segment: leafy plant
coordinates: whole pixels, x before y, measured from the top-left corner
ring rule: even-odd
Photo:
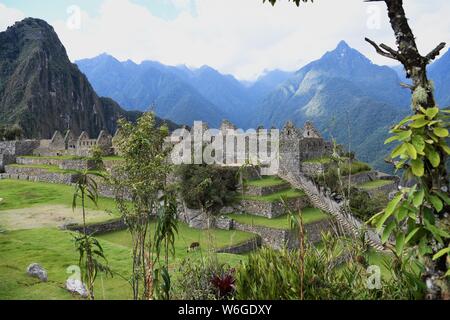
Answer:
[[[368,276],[367,269],[370,252],[364,251],[365,245],[356,243],[354,239],[337,238],[329,234],[324,234],[320,246],[316,247],[309,244],[305,246],[303,289],[305,300],[365,300],[394,299],[410,299],[419,298],[424,289],[418,272],[414,268],[412,261],[401,265],[401,271],[394,273],[390,258],[386,257],[386,268],[389,274],[381,277],[380,288],[368,289]],[[301,295],[301,279],[299,271],[299,253],[294,250],[276,250],[269,248],[263,248],[258,251],[249,255],[248,262],[244,262],[237,268],[236,279],[236,298],[244,300],[297,300]]]
[[[177,173],[180,179],[180,193],[187,206],[194,209],[201,209],[205,212],[211,212],[218,208],[233,202],[238,181],[234,170],[218,166],[208,165],[181,165]]]
[[[151,235],[150,222],[161,206],[160,195],[166,193],[168,176],[172,169],[171,165],[167,162],[167,158],[170,153],[170,149],[164,141],[169,133],[167,126],[158,127],[153,113],[149,112],[142,115],[135,124],[122,120],[118,122],[120,134],[115,140],[116,146],[124,160],[115,169],[115,173],[111,176],[112,183],[115,187],[115,197],[117,206],[130,232],[132,239],[132,276],[130,280],[134,299],[153,299],[154,287],[155,256],[154,243],[155,237]],[[170,240],[167,233],[164,237],[156,237],[162,242],[166,239]]]
[[[387,242],[390,238],[395,239],[395,248],[391,249],[400,258],[405,248],[417,246],[419,255],[426,260],[429,269],[434,270],[438,267],[442,271],[439,275],[439,291],[449,292],[448,280],[444,277],[450,275],[446,265],[446,258],[449,252],[450,226],[447,216],[450,205],[450,199],[447,179],[443,179],[442,172],[446,172],[446,162],[450,149],[446,141],[449,136],[449,111],[440,109],[436,107],[424,109],[421,105],[424,101],[422,90],[418,88],[415,92],[413,100],[416,113],[405,118],[391,130],[392,136],[386,140],[386,144],[398,141],[398,146],[391,152],[391,157],[396,169],[403,171],[405,180],[414,182],[413,187],[403,188],[387,206],[385,210],[374,216],[371,220],[382,234],[382,242]],[[432,260],[438,261],[437,265],[433,265]]]
[[[179,269],[179,274],[176,285],[176,298],[186,300],[206,300],[229,299],[234,298],[235,288],[235,271],[225,264],[220,264],[214,256],[209,256],[197,260],[193,260],[188,258],[183,260]]]
[[[81,270],[83,282],[87,285],[88,297],[93,300],[95,298],[94,293],[94,283],[99,272],[103,272],[107,275],[112,275],[111,271],[107,265],[107,261],[104,255],[103,249],[99,242],[93,237],[88,234],[86,222],[86,213],[85,204],[87,199],[91,200],[97,207],[98,201],[97,183],[93,177],[94,175],[101,177],[101,174],[90,174],[87,170],[79,174],[75,187],[72,204],[72,209],[75,210],[77,206],[77,200],[81,201],[82,216],[83,224],[83,230],[82,234],[75,237],[75,244],[76,248],[79,253],[79,266]]]

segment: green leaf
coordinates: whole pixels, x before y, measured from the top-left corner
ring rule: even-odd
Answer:
[[[446,204],[450,205],[450,197],[444,193],[442,192],[435,192]]]
[[[417,208],[421,206],[422,205],[425,193],[423,189],[420,189],[419,191],[415,193],[413,200],[413,205]]]
[[[450,147],[444,143],[441,143],[440,145],[443,150],[449,155],[450,155]]]
[[[391,221],[388,225],[383,231],[383,232],[381,240],[383,244],[386,243],[389,238],[390,235],[396,226],[396,222],[395,221]]]
[[[445,138],[449,136],[449,131],[446,129],[444,128],[438,127],[433,129],[433,133],[437,136],[441,138]]]
[[[410,127],[415,128],[421,128],[427,125],[430,121],[424,118],[419,118],[409,125]]]
[[[405,244],[409,243],[409,242],[420,229],[421,228],[416,227],[418,228],[413,229],[406,237],[405,242]]]
[[[405,243],[405,237],[404,233],[398,233],[396,239],[396,252],[399,257],[402,254]]]
[[[430,247],[428,246],[426,237],[424,236],[420,239],[419,246],[419,253],[423,256],[427,254],[433,253]]]
[[[401,200],[403,196],[402,194],[398,194],[394,199],[389,202],[386,208],[386,213],[390,215],[392,214],[397,206]]]
[[[396,135],[394,136],[393,136],[387,139],[384,143],[384,144],[388,144],[393,142],[394,141],[398,140],[401,138],[397,135]]]
[[[412,136],[412,131],[410,130],[406,130],[408,131],[403,131],[400,133],[398,135],[400,141],[403,141],[407,139]]]
[[[438,153],[434,149],[428,148],[425,153],[426,153],[426,157],[427,157],[434,168],[436,168],[439,166],[440,162],[440,157]]]
[[[433,257],[433,260],[437,260],[438,259],[446,254],[450,253],[450,247],[446,248],[445,248],[436,253]]]
[[[393,150],[391,154],[391,158],[393,158],[393,159],[398,157],[406,152],[406,148],[407,148],[405,144],[404,143],[398,146]]]
[[[394,199],[389,202],[385,210],[383,215],[379,221],[377,223],[377,229],[380,231],[384,223],[394,212],[397,206],[401,200],[403,196],[402,194],[398,194]]]
[[[443,202],[442,204],[441,198],[440,200],[437,196],[431,195],[430,194],[429,199],[433,206],[437,211],[438,213],[442,211],[443,207]]]
[[[424,150],[425,146],[425,142],[423,137],[419,135],[414,135],[411,140],[411,142],[414,146],[418,152],[422,152]]]
[[[422,177],[424,174],[424,164],[422,160],[420,159],[416,159],[411,161],[411,166],[413,174],[418,177]]]
[[[430,108],[426,109],[426,115],[429,119],[433,119],[439,112],[439,108],[435,107],[434,108]]]
[[[413,159],[417,159],[417,152],[415,148],[412,144],[408,143],[405,143],[406,147],[406,150],[409,156]]]

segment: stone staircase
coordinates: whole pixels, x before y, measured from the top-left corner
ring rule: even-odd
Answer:
[[[345,232],[355,237],[360,237],[364,235],[365,239],[370,246],[375,249],[381,251],[385,250],[385,249],[381,242],[380,236],[375,231],[368,228],[361,222],[350,212],[349,212],[340,204],[335,201],[323,190],[318,187],[309,179],[301,173],[292,174],[296,171],[284,170],[280,170],[279,175],[280,177],[290,183],[294,187],[304,191],[313,206],[322,210],[333,216]]]

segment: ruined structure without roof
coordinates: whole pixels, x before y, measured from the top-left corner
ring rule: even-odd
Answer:
[[[69,129],[64,136],[58,131],[56,131],[50,140],[40,140],[39,145],[33,152],[34,155],[39,156],[63,156],[68,155],[84,157],[90,156],[93,147],[98,146],[103,152],[106,155],[113,153],[113,137],[105,131],[101,131],[96,139],[91,139],[86,132],[82,132],[77,138]]]

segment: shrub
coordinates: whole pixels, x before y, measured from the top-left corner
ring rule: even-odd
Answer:
[[[201,165],[183,165],[178,168],[177,173],[180,179],[180,190],[181,196],[190,209],[202,209],[208,211],[212,211],[225,205],[229,204],[234,200],[238,182],[236,170],[217,166]]]
[[[348,240],[336,238],[325,235],[320,249],[307,244],[304,262],[304,277],[303,288],[304,300],[326,300],[405,299],[421,298],[423,290],[418,272],[413,272],[412,266],[408,263],[399,265],[393,261],[386,264],[391,275],[381,278],[381,288],[369,290],[367,286],[368,277],[367,270],[369,253],[362,250],[363,246],[357,246],[354,239]],[[244,300],[295,300],[300,298],[300,278],[298,253],[293,250],[276,250],[268,248],[264,248],[250,255],[247,262],[241,263],[236,275],[236,298]]]
[[[181,264],[177,281],[175,285],[175,297],[184,300],[207,300],[228,299],[233,297],[235,292],[235,270],[224,264],[220,264],[214,257],[210,257],[198,260],[185,259]]]
[[[356,188],[352,188],[351,193],[349,197],[350,201],[350,207],[355,216],[365,221],[369,220],[373,215],[378,213],[383,210],[389,201],[387,195],[383,193],[376,193],[371,197],[367,192],[359,190]]]

